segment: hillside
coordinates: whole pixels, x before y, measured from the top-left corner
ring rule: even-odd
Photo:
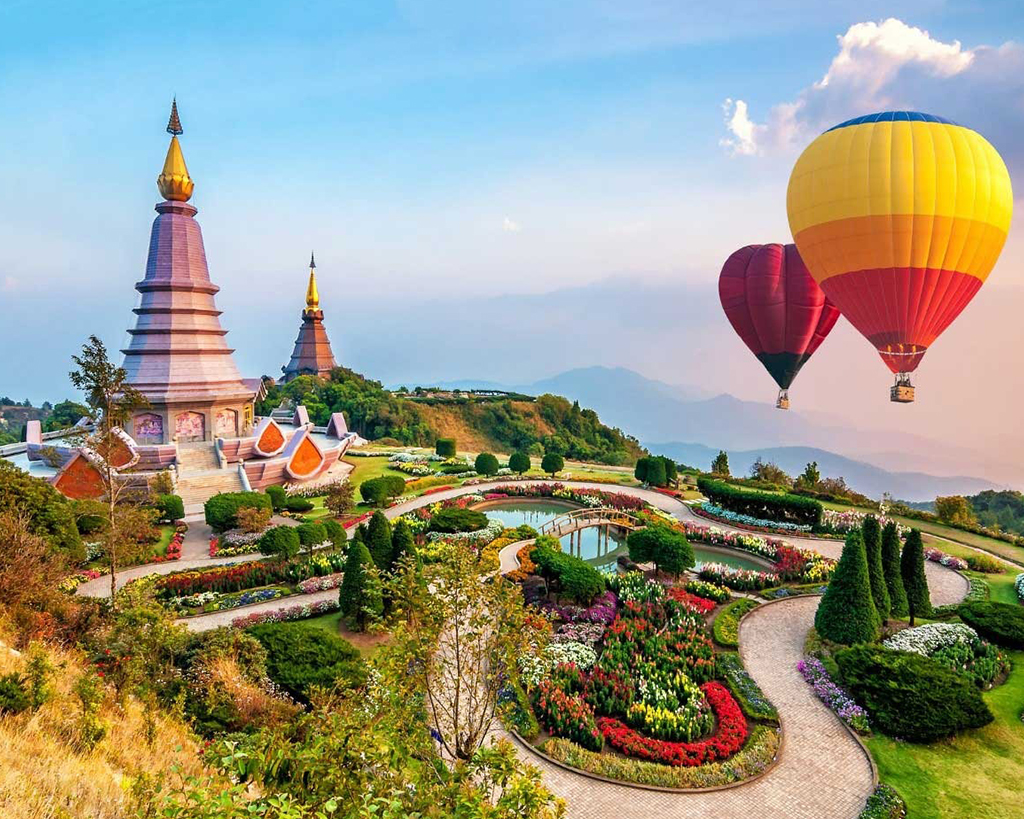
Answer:
[[[337,368],[327,380],[304,375],[285,385],[271,387],[264,402],[257,407],[257,414],[267,414],[285,398],[306,405],[313,423],[325,424],[333,412],[344,411],[351,429],[371,440],[390,438],[407,445],[431,446],[440,437],[455,437],[462,449],[504,452],[527,450],[537,454],[554,450],[567,458],[616,465],[633,464],[646,451],[635,438],[603,423],[596,412],[560,396],[545,393],[532,401],[508,399],[476,401],[469,398],[432,404],[413,400],[403,393],[386,390],[381,384],[345,368]]]

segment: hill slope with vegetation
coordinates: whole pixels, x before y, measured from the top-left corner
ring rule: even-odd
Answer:
[[[431,446],[440,437],[454,437],[465,448],[505,452],[523,450],[535,453],[556,452],[567,458],[618,465],[633,463],[646,452],[636,439],[615,428],[603,424],[595,412],[559,396],[543,395],[532,401],[510,399],[475,401],[470,398],[431,405],[385,390],[381,384],[345,368],[336,368],[328,379],[304,375],[284,385],[270,387],[266,399],[257,406],[257,414],[267,415],[285,399],[305,405],[314,424],[326,424],[332,412],[344,412],[350,429],[371,440],[392,438],[404,445]]]

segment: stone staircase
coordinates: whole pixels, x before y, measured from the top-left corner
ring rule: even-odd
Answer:
[[[214,445],[208,442],[198,444],[179,444],[177,464],[178,468],[177,493],[182,499],[186,515],[201,513],[206,500],[218,493],[243,491],[243,486],[237,470],[237,465],[231,465],[221,470]]]

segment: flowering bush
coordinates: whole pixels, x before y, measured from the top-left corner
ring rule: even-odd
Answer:
[[[884,641],[883,645],[894,650],[911,651],[925,656],[929,656],[940,649],[959,644],[968,645],[979,639],[976,631],[963,623],[931,623],[912,628],[904,629]]]
[[[734,568],[715,563],[703,564],[698,577],[705,581],[740,591],[756,591],[780,584],[780,579],[778,575],[767,572]]]
[[[938,563],[949,568],[957,570],[965,570],[969,567],[967,561],[961,558],[949,555],[933,547],[924,548],[924,556],[927,560]]]
[[[673,742],[648,738],[613,718],[602,717],[597,720],[598,727],[605,740],[615,749],[628,756],[675,766],[695,766],[727,758],[740,750],[749,735],[747,724],[741,710],[728,690],[719,683],[709,682],[701,686],[701,690],[718,724],[717,732],[706,739],[695,742]]]
[[[727,510],[709,502],[705,502],[694,510],[713,519],[732,524],[767,531],[798,532],[811,532],[812,526],[808,524],[801,524],[789,522],[769,520]]]
[[[649,582],[641,572],[630,572],[612,579],[612,583],[621,603],[634,602],[645,603],[663,600],[666,595],[664,586],[658,583]]]
[[[340,572],[317,577],[309,578],[298,583],[297,588],[300,593],[305,594],[311,594],[316,592],[340,587],[344,578],[344,574]]]
[[[272,611],[254,612],[234,618],[232,622],[232,627],[239,628],[247,628],[251,626],[266,623],[282,622],[290,620],[302,619],[326,613],[335,610],[339,607],[338,600],[328,599],[289,607]]]
[[[820,661],[811,657],[805,657],[799,661],[797,667],[803,677],[812,687],[818,698],[844,722],[859,733],[867,733],[869,729],[868,714],[862,707],[856,704],[846,691],[833,681]]]
[[[1009,662],[1004,654],[980,638],[974,629],[962,623],[932,623],[903,630],[884,641],[883,646],[894,650],[911,652],[930,657],[955,671],[968,675],[981,687],[987,687],[998,676],[1009,669]]]
[[[689,520],[682,520],[679,525],[687,536],[688,540],[747,551],[773,561],[776,556],[776,549],[780,546],[785,545],[783,541],[751,534],[734,532]]]
[[[540,609],[563,621],[576,623],[583,622],[608,625],[615,619],[617,607],[617,595],[611,591],[604,591],[588,608],[572,605],[559,605],[546,600],[541,602]]]
[[[278,561],[253,561],[246,563],[173,573],[159,577],[154,585],[158,599],[170,599],[210,591],[223,593],[276,584],[290,579],[289,574],[289,566]]]
[[[72,575],[67,576],[59,582],[58,589],[64,593],[73,594],[77,587],[83,583],[101,577],[103,573],[94,569],[86,569]]]

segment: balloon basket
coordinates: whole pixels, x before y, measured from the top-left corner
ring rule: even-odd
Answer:
[[[790,406],[790,402],[787,391],[783,390],[780,391],[775,405],[777,409],[788,410]]]
[[[915,388],[910,382],[908,374],[899,374],[890,390],[890,401],[896,403],[912,403],[915,399]]]

